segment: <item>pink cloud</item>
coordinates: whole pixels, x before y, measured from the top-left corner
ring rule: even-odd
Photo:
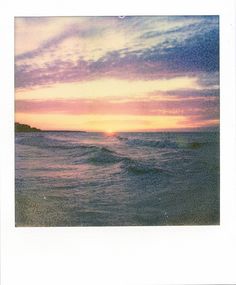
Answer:
[[[77,115],[93,114],[126,115],[153,115],[151,116],[160,115],[174,116],[179,115],[191,116],[196,115],[202,116],[208,114],[216,118],[219,118],[219,106],[218,97],[203,100],[200,96],[199,98],[195,98],[186,100],[179,98],[170,101],[166,100],[154,101],[156,100],[144,101],[114,102],[95,99],[93,100],[80,99],[76,100],[48,100],[44,101],[34,100],[16,100],[16,112],[19,113],[49,114],[51,113]]]

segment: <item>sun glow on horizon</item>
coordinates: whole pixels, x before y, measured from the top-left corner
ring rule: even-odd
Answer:
[[[116,132],[110,129],[109,130],[105,130],[104,133],[105,135],[111,137],[116,135]]]
[[[156,131],[166,129],[177,129],[193,127],[204,127],[210,124],[216,125],[219,121],[211,120],[202,123],[197,121],[194,125],[184,116],[140,116],[126,115],[122,116],[116,115],[80,115],[82,116],[59,114],[41,114],[36,116],[33,114],[16,114],[16,121],[18,122],[25,123],[37,128],[44,130],[67,130],[101,132],[111,134],[116,132],[137,131]]]

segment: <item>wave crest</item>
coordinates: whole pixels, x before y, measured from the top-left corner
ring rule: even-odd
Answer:
[[[120,141],[124,141],[127,145],[134,146],[152,147],[159,148],[178,148],[178,144],[169,140],[156,140],[158,141],[150,140],[145,140],[134,138],[136,139],[131,139],[124,137],[117,137]]]

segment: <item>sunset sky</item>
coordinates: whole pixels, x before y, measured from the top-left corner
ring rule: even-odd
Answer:
[[[117,131],[151,131],[166,130],[213,129],[219,126],[219,20],[218,16],[167,16],[140,17],[49,17],[15,18],[15,95],[16,121],[43,129],[64,130],[79,130],[112,132]]]

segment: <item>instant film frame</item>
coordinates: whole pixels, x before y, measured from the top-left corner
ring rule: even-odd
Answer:
[[[1,89],[4,95],[1,100],[1,113],[3,117],[1,121],[1,132],[4,139],[1,154],[1,200],[2,284],[48,284],[52,283],[63,284],[67,283],[74,284],[79,282],[83,284],[214,284],[235,284],[235,276],[233,260],[235,253],[235,184],[235,120],[235,4],[232,0],[227,2],[204,1],[204,5],[186,1],[166,2],[159,4],[146,5],[132,4],[108,9],[109,5],[101,2],[94,4],[93,15],[103,14],[106,6],[106,15],[141,14],[150,14],[169,15],[213,14],[220,16],[220,42],[221,56],[220,60],[221,76],[221,226],[156,228],[66,228],[14,228],[14,142],[13,119],[14,109],[13,54],[14,16],[55,15],[78,15],[81,8],[75,3],[69,7],[68,2],[59,7],[49,3],[34,4],[27,2],[16,3],[7,11],[2,8],[1,27],[5,30],[1,34],[2,49],[1,60],[5,69],[0,68],[3,82]],[[91,5],[83,5],[83,15],[92,15]]]

